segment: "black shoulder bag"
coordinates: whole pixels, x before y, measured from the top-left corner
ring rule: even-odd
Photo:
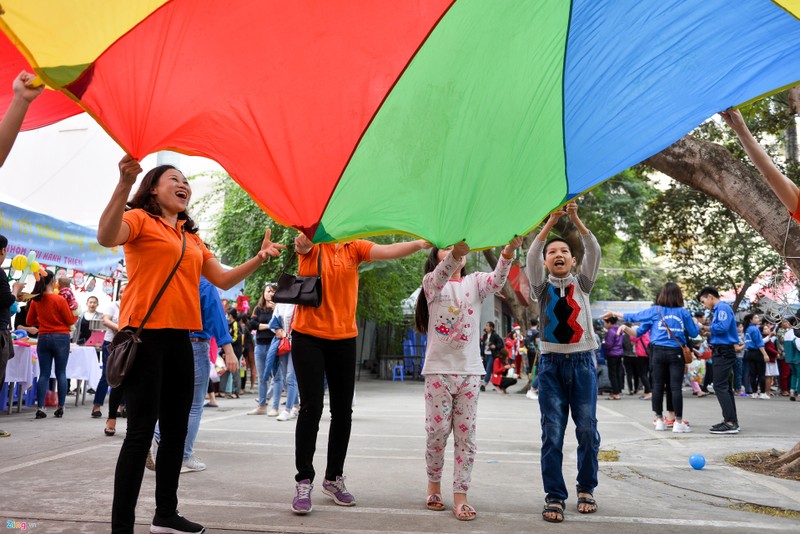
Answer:
[[[109,355],[104,369],[107,382],[112,388],[119,387],[132,368],[138,347],[141,342],[140,335],[146,323],[179,267],[184,256],[186,245],[185,231],[182,227],[182,250],[178,260],[150,307],[139,327],[134,331],[128,328],[118,331],[114,336],[109,346]]]
[[[297,276],[287,273],[286,269],[293,261],[296,254],[289,257],[282,268],[282,273],[279,278],[277,283],[277,287],[272,300],[276,303],[283,303],[314,307],[320,307],[322,303],[323,293],[321,274],[321,267],[322,245],[318,246],[317,276]]]

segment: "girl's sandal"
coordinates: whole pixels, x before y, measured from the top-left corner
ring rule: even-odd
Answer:
[[[564,518],[565,501],[563,500],[552,498],[547,498],[542,514],[543,519],[547,522],[556,523],[563,522]],[[556,515],[553,518],[552,514]]]
[[[464,503],[463,504],[454,506],[453,511],[456,518],[460,521],[470,521],[474,520],[477,516],[476,510],[468,504]]]
[[[598,510],[597,504],[590,493],[590,497],[578,497],[577,502],[577,509],[579,513],[588,514],[594,513]],[[594,508],[581,508],[581,504],[587,505]]]
[[[115,435],[115,428],[113,427],[109,427],[107,426],[104,430],[104,434],[109,437],[111,437]]]
[[[431,494],[427,497],[426,506],[429,510],[436,511],[441,511],[445,509],[441,494],[435,493]]]

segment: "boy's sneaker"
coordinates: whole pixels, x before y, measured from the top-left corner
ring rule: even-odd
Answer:
[[[673,426],[672,432],[677,433],[688,433],[692,432],[692,430],[688,423],[684,421],[682,422],[678,422],[676,421]]]
[[[182,516],[176,511],[175,515],[169,518],[162,518],[157,515],[154,516],[150,529],[150,533],[155,534],[201,534],[205,532],[205,528],[203,526],[188,520]]]
[[[343,506],[354,506],[356,503],[355,498],[347,490],[344,483],[344,478],[340,476],[337,476],[335,481],[324,480],[322,486],[322,492],[332,498],[336,504]]]
[[[653,421],[656,432],[657,431],[665,431],[667,427],[663,419],[656,419]]]
[[[292,502],[292,511],[297,514],[301,515],[306,514],[312,511],[311,494],[313,487],[309,478],[296,483],[296,494]]]
[[[205,470],[208,467],[195,456],[193,455],[183,461],[180,473],[196,472]]]
[[[729,423],[724,421],[720,423],[711,427],[710,433],[715,434],[735,434],[739,432],[739,427],[737,423]]]

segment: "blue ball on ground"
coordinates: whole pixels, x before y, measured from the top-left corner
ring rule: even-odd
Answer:
[[[700,470],[706,465],[706,461],[703,455],[699,454],[694,454],[690,456],[689,462],[692,468],[696,470]]]

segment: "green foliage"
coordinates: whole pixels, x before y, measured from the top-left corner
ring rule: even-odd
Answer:
[[[706,284],[722,289],[735,288],[739,291],[745,291],[761,273],[770,268],[780,265],[780,260],[763,238],[735,213],[707,195],[677,182],[672,182],[668,188],[660,193],[648,206],[646,216],[648,224],[642,236],[660,247],[662,252],[670,258],[679,281],[690,297]]]
[[[284,262],[294,253],[294,238],[297,234],[295,230],[280,225],[271,219],[225,172],[212,173],[216,185],[208,196],[200,201],[200,210],[204,213],[210,213],[213,224],[211,243],[221,262],[234,267],[250,259],[260,250],[266,229],[271,228],[271,238],[273,242],[285,244],[288,248],[278,258],[270,259],[259,269],[245,280],[245,293],[251,297],[251,302],[256,303],[266,283],[277,280]]]

